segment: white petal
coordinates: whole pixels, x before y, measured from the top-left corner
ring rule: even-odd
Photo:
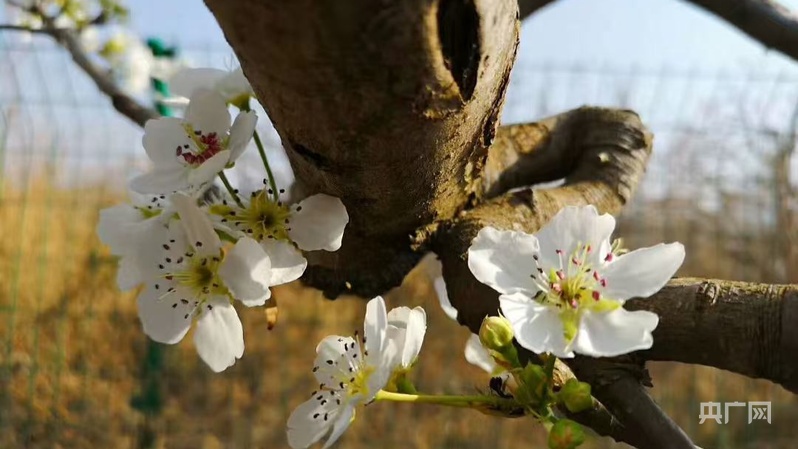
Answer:
[[[615,227],[615,218],[608,214],[599,215],[594,205],[586,206],[568,206],[559,211],[552,220],[535,234],[539,240],[541,263],[545,268],[555,268],[559,266],[559,257],[555,250],[561,250],[567,258],[576,250],[577,244],[593,246],[594,263],[603,259],[609,249],[609,239]]]
[[[453,307],[448,297],[445,281],[444,281],[443,277],[439,277],[434,280],[434,287],[436,291],[441,307],[446,315],[450,318],[456,321],[457,319],[458,313],[457,309]]]
[[[218,153],[198,166],[192,169],[188,172],[187,181],[188,186],[194,187],[198,187],[214,179],[215,176],[224,169],[230,158],[230,151],[226,150]]]
[[[141,271],[133,256],[128,256],[126,257],[122,257],[119,262],[116,279],[119,290],[124,292],[135,288],[147,279]]]
[[[416,359],[420,351],[426,331],[426,315],[423,308],[417,307],[412,310],[406,307],[401,307],[391,310],[387,316],[389,325],[404,330],[401,334],[396,335],[402,340],[396,344],[399,352],[399,363],[406,368],[410,366]]]
[[[661,244],[646,248],[639,249],[623,255],[608,264],[598,273],[606,279],[607,286],[603,290],[601,294],[611,299],[622,300],[636,297],[645,298],[651,296],[662,288],[676,272],[683,262],[685,255],[684,246],[680,243],[673,243],[669,244]]]
[[[176,155],[176,149],[190,143],[190,140],[186,133],[181,119],[170,117],[164,117],[156,119],[152,119],[146,122],[145,127],[145,131],[142,140],[143,145],[147,154],[155,164],[156,169],[161,168],[175,167],[180,165]]]
[[[191,97],[197,91],[201,89],[213,89],[219,81],[229,75],[226,71],[212,68],[190,68],[178,71],[169,81],[169,89],[175,95],[186,97]]]
[[[250,307],[263,305],[272,296],[269,290],[272,266],[270,258],[257,242],[253,238],[245,237],[238,240],[233,249],[228,252],[218,270],[219,275],[234,298]]]
[[[190,168],[185,166],[175,166],[166,168],[157,168],[152,171],[138,176],[132,179],[130,183],[130,188],[135,191],[140,193],[163,194],[185,189],[190,186],[189,179]]]
[[[364,332],[366,340],[365,344],[366,350],[370,358],[381,357],[385,344],[387,324],[387,315],[384,301],[381,296],[377,296],[368,302],[364,322]]]
[[[338,440],[343,433],[350,425],[354,417],[355,409],[353,404],[347,404],[340,412],[339,416],[336,418],[333,430],[322,448],[327,449]]]
[[[472,333],[465,346],[465,358],[469,363],[478,367],[490,374],[493,374],[497,367],[495,362],[488,352],[483,346],[480,341],[478,335]]]
[[[242,357],[244,350],[243,330],[241,322],[233,306],[223,296],[209,300],[204,306],[205,308],[197,323],[197,328],[194,334],[194,341],[198,354],[209,366],[215,372],[220,372],[233,365],[237,359]]]
[[[342,406],[338,403],[341,399],[340,395],[331,391],[324,391],[321,398],[315,396],[300,405],[291,413],[287,423],[287,434],[289,446],[294,449],[305,449],[321,439],[327,434],[336,422],[336,419],[340,413]],[[343,407],[349,407],[347,403]]]
[[[468,266],[476,279],[503,294],[509,294],[517,292],[523,292],[532,297],[538,290],[530,276],[536,269],[534,257],[539,251],[538,241],[535,236],[515,231],[500,230],[490,227],[485,227],[479,231],[468,251]]]
[[[574,357],[573,352],[568,348],[564,335],[564,330],[562,322],[557,311],[527,298],[519,293],[512,295],[501,295],[500,300],[501,312],[511,323],[516,339],[521,346],[538,354],[545,352],[550,352],[561,358]]]
[[[619,308],[609,312],[598,313],[587,310],[583,313],[580,323],[578,332],[572,348],[575,352],[596,357],[612,357],[638,350],[651,348],[653,341],[652,332],[658,324],[658,315],[647,311],[636,311],[632,312]]]
[[[241,67],[229,73],[216,84],[216,89],[221,92],[229,101],[243,95],[254,96],[254,92],[249,82],[244,75]]]
[[[302,250],[309,251],[319,250],[334,251],[340,248],[345,227],[349,221],[349,217],[345,207],[339,198],[323,194],[317,194],[303,200],[297,204],[291,216],[289,236]]]
[[[117,255],[121,255],[131,251],[135,246],[136,242],[131,239],[130,232],[132,228],[132,224],[143,222],[145,219],[141,212],[130,204],[121,204],[101,210],[99,214],[99,219],[97,229],[97,233],[102,243],[110,247],[111,253]]]
[[[185,119],[192,126],[195,131],[200,131],[204,136],[215,132],[220,139],[225,137],[231,126],[231,118],[225,100],[219,93],[212,90],[204,89],[199,89],[192,94],[189,104],[186,110]]]
[[[174,344],[180,341],[188,331],[192,323],[192,307],[180,301],[181,295],[177,292],[162,298],[167,288],[159,283],[155,282],[146,287],[139,295],[137,300],[139,317],[142,323],[144,332],[155,341],[167,344]],[[154,288],[155,283],[159,285],[158,289]]]
[[[334,335],[324,338],[319,344],[316,349],[317,355],[314,361],[314,375],[319,383],[324,385],[328,388],[332,388],[336,389],[340,388],[339,382],[343,379],[348,379],[354,373],[350,369],[355,370],[359,370],[361,365],[362,357],[360,346],[353,338]]]
[[[274,239],[267,239],[260,243],[262,247],[268,255],[271,260],[271,274],[270,285],[274,286],[291,282],[299,278],[304,272],[307,266],[307,261],[301,253],[292,244]]]
[[[235,162],[247,147],[253,136],[257,123],[257,114],[253,111],[249,111],[238,114],[231,128],[229,137],[228,148],[231,152],[229,162]]]
[[[196,200],[182,193],[176,193],[170,196],[170,201],[176,209],[180,218],[180,222],[186,234],[189,244],[193,246],[197,254],[205,256],[218,256],[221,249],[221,242],[213,227],[213,225],[208,214],[199,207]]]

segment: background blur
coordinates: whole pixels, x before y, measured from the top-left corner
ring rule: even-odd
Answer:
[[[315,385],[310,371],[315,342],[327,334],[348,334],[362,326],[363,302],[350,297],[328,302],[317,292],[292,285],[277,290],[281,322],[268,332],[261,310],[242,311],[247,349],[243,359],[222,374],[213,374],[198,358],[189,339],[172,348],[151,344],[141,330],[132,294],[119,294],[114,283],[116,262],[94,235],[98,211],[124,199],[126,179],[146,167],[139,129],[117,114],[66,54],[44,37],[21,38],[0,32],[0,448],[283,448],[285,418]],[[675,1],[653,3],[650,10],[633,1],[607,0],[601,11],[612,19],[611,26],[594,19],[597,2],[575,1],[555,5],[527,21],[505,109],[504,123],[532,120],[586,104],[634,108],[656,135],[655,151],[645,182],[621,218],[619,233],[631,248],[675,239],[687,245],[688,259],[679,274],[765,282],[798,283],[798,161],[795,155],[798,120],[798,72],[793,63],[769,53],[707,16]],[[798,399],[779,387],[708,368],[661,363],[651,365],[655,386],[651,392],[670,414],[703,448],[794,448],[798,439]],[[545,447],[545,434],[530,420],[503,420],[468,411],[374,403],[363,412],[338,447],[484,448]],[[468,334],[440,312],[429,274],[436,269],[427,262],[409,276],[403,286],[387,295],[389,305],[425,305],[429,315],[429,333],[415,377],[420,391],[463,394],[487,386],[484,374],[464,361],[461,352]],[[176,0],[156,10],[154,1],[131,2],[133,29],[177,45],[183,57],[199,66],[231,67],[235,59],[200,2]],[[733,407],[728,425],[698,424],[700,402],[772,401],[772,425],[757,420],[749,426],[745,409]],[[594,437],[590,448],[623,447]],[[279,156],[279,141],[270,133],[271,149]]]

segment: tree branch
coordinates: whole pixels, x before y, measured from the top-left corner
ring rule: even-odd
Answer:
[[[38,28],[30,28],[26,26],[21,25],[9,24],[0,24],[0,31],[10,31],[23,32],[36,33],[49,34],[49,30]]]
[[[794,59],[798,59],[798,16],[775,0],[686,0],[723,19],[768,48],[774,49]]]
[[[779,285],[685,278],[672,280],[665,288],[650,298],[629,301],[626,307],[632,310],[649,310],[660,315],[660,322],[654,333],[654,347],[638,354],[642,360],[673,361],[705,365],[730,371],[750,377],[767,379],[798,395],[798,331],[798,285]]]
[[[52,37],[63,47],[68,51],[76,65],[82,69],[92,80],[102,93],[109,97],[114,108],[120,113],[142,127],[149,119],[158,118],[159,114],[154,110],[141,104],[122,90],[108,73],[92,62],[80,43],[74,30],[56,27],[53,19],[43,16],[43,26],[39,32],[44,33]]]
[[[520,20],[523,20],[529,16],[536,12],[540,9],[554,2],[556,0],[518,0],[519,10],[519,14]]]

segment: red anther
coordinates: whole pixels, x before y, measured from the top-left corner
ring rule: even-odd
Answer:
[[[608,253],[604,260],[606,261],[604,262],[611,262],[613,259],[613,255],[612,253]]]
[[[593,274],[594,279],[597,281],[601,280],[600,279],[599,275],[597,271],[594,271]]]
[[[599,301],[600,299],[600,292],[595,290],[592,292],[592,296],[595,301]]]
[[[563,280],[565,279],[565,275],[563,271],[562,270],[558,270],[556,273],[557,277],[561,280]]]

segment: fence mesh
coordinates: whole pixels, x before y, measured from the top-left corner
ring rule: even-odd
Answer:
[[[245,358],[222,374],[213,374],[199,361],[190,342],[164,348],[148,341],[139,326],[133,294],[120,294],[115,287],[115,261],[100,244],[94,233],[99,210],[123,199],[125,179],[144,166],[140,144],[141,130],[119,115],[64,53],[42,37],[24,43],[0,35],[0,384],[0,448],[234,448],[285,447],[284,426],[286,417],[314,386],[309,368],[315,341],[328,334],[349,333],[362,323],[362,302],[347,297],[330,303],[318,293],[293,284],[276,290],[281,316],[276,330],[266,331],[265,316],[253,310],[242,313],[247,348]],[[505,123],[529,121],[585,104],[633,108],[656,135],[655,152],[645,182],[621,218],[620,231],[630,248],[674,239],[686,243],[688,258],[679,274],[768,282],[798,282],[796,227],[795,128],[798,78],[779,73],[569,66],[520,63],[514,70],[504,118]],[[653,395],[698,444],[721,448],[791,448],[795,445],[798,404],[794,396],[771,384],[704,367],[655,363]],[[545,446],[545,434],[528,420],[499,420],[468,411],[373,404],[344,437],[340,447],[500,448]],[[410,274],[403,286],[387,295],[390,303],[428,306],[430,330],[417,376],[419,389],[435,392],[467,392],[485,384],[481,372],[465,363],[461,353],[468,333],[439,312],[425,265]],[[728,424],[698,423],[700,402],[773,401],[772,423],[748,423],[745,411],[733,408]],[[185,53],[198,64],[224,64],[231,60],[229,49],[197,48]],[[597,436],[588,445],[594,448],[622,447]]]

